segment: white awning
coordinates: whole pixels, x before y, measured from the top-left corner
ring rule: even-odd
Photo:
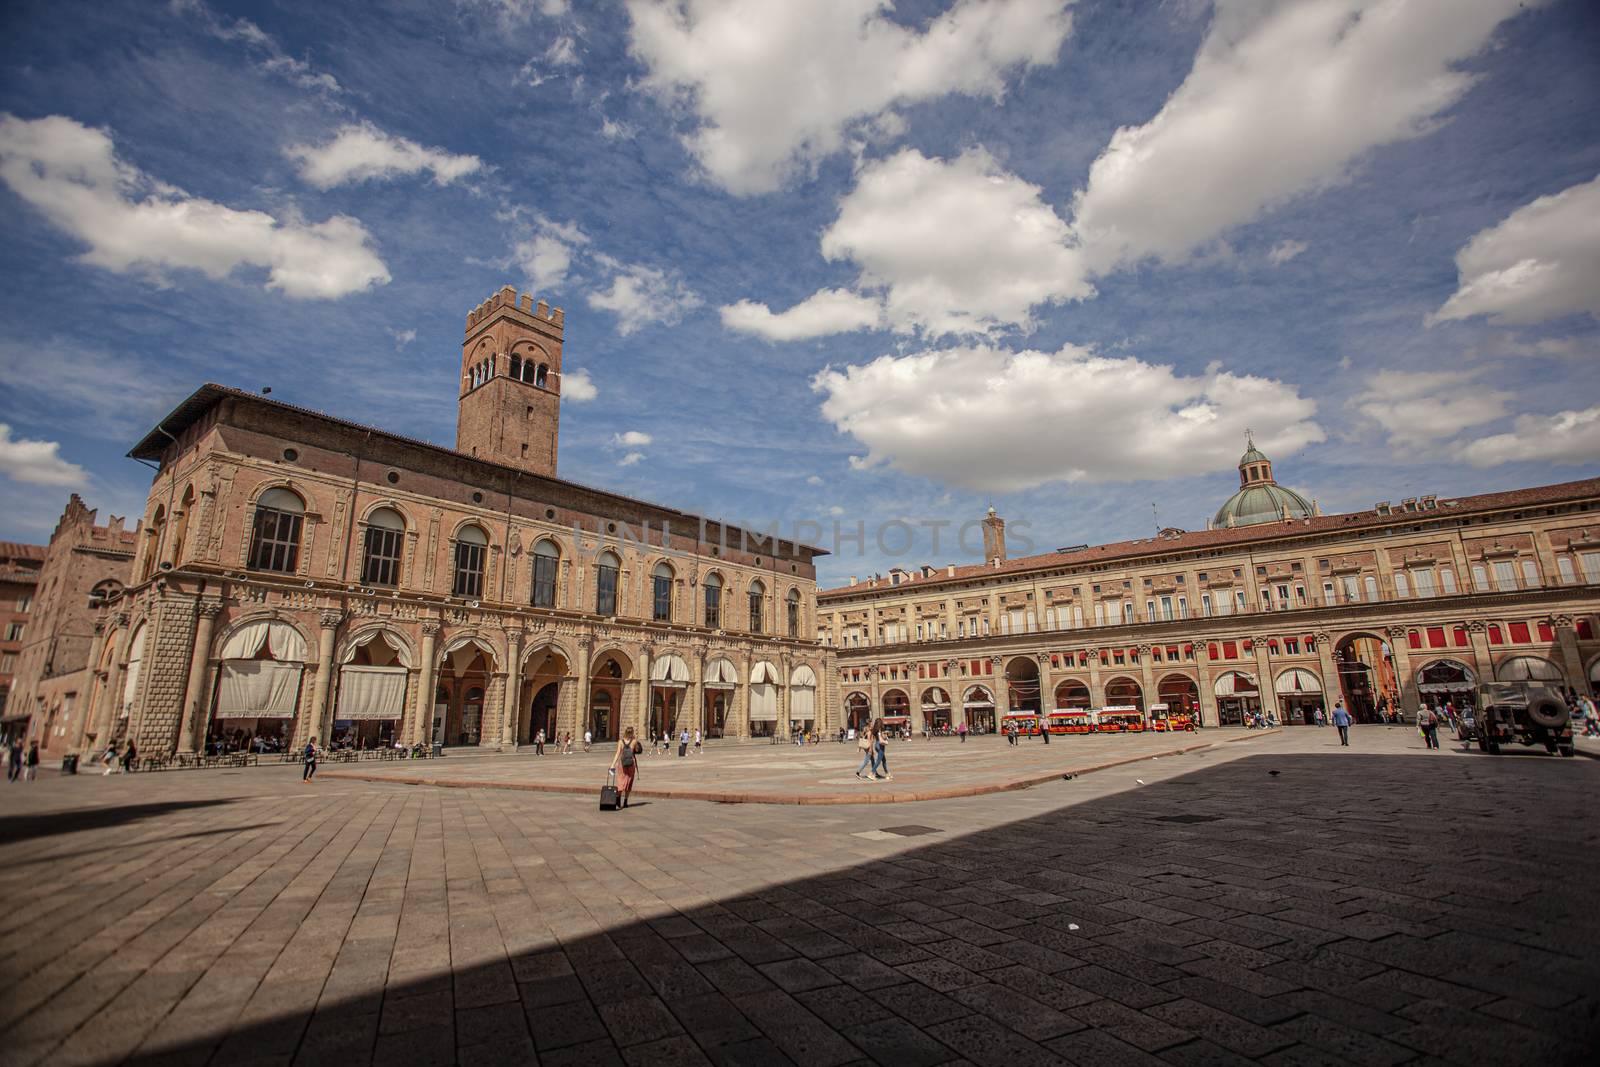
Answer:
[[[1279,675],[1275,682],[1275,692],[1282,695],[1311,694],[1320,694],[1322,690],[1320,680],[1309,671],[1299,668],[1292,668]]]
[[[921,699],[921,705],[925,708],[947,708],[951,706],[949,694],[941,688],[934,688],[923,692]]]
[[[790,683],[791,687],[814,687],[818,684],[815,673],[810,666],[803,664],[796,667],[791,676]]]
[[[408,671],[402,667],[385,667],[346,665],[340,669],[338,702],[335,718],[342,720],[403,719]]]
[[[964,698],[964,706],[976,708],[993,708],[994,704],[992,695],[984,689],[975,687],[967,692]]]
[[[798,686],[791,689],[791,699],[790,716],[792,720],[803,722],[815,719],[815,688],[810,686]]]
[[[684,660],[677,655],[667,654],[652,660],[650,677],[653,685],[672,686],[686,686],[690,679],[689,670]]]
[[[1564,683],[1564,676],[1558,667],[1549,661],[1536,656],[1514,656],[1502,662],[1496,670],[1496,679],[1502,681],[1519,681],[1528,680]]]
[[[769,683],[757,683],[750,686],[751,701],[750,716],[751,721],[777,721],[777,687]]]
[[[1241,672],[1228,672],[1217,678],[1214,684],[1214,694],[1219,697],[1231,697],[1236,695],[1247,696],[1258,696],[1258,688],[1253,678]]]
[[[410,657],[403,642],[396,636],[384,630],[380,630],[363,636],[359,641],[350,642],[340,661],[346,664],[352,663],[359,649],[376,645],[386,646],[393,654],[393,660],[403,667],[411,667]],[[375,660],[383,657],[374,656]]]
[[[726,659],[720,658],[707,663],[704,684],[706,688],[721,689],[730,689],[736,687],[738,683],[737,672],[732,662]]]
[[[1430,662],[1417,672],[1418,690],[1424,693],[1440,693],[1457,691],[1473,687],[1477,681],[1475,672],[1465,664],[1453,659],[1442,659]],[[1429,678],[1430,672],[1434,678]]]
[[[228,638],[222,649],[220,658],[226,660],[254,660],[265,644],[269,647],[273,659],[282,662],[305,662],[308,652],[305,640],[293,626],[285,622],[262,620],[245,625]]]
[[[294,718],[302,671],[302,664],[248,659],[224,661],[221,668],[216,718]]]
[[[751,681],[752,685],[759,684],[767,684],[778,685],[781,680],[777,668],[767,661],[760,661],[752,667]]]

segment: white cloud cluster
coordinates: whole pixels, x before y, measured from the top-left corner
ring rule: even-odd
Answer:
[[[651,324],[674,325],[680,321],[684,313],[700,306],[704,301],[685,284],[679,274],[639,264],[625,264],[602,254],[595,257],[598,262],[614,271],[609,289],[590,291],[586,301],[592,307],[613,312],[618,317],[617,332],[625,336]]]
[[[880,300],[841,289],[823,289],[782,313],[774,313],[765,305],[746,299],[719,309],[723,325],[732,331],[753,334],[774,341],[789,341],[879,327],[884,316]]]
[[[513,250],[513,258],[523,271],[530,286],[536,291],[549,291],[557,289],[565,282],[572,263],[573,250],[590,244],[589,238],[577,224],[556,222],[536,213],[533,218],[534,230],[528,238],[517,243]]]
[[[1583,312],[1600,318],[1600,182],[1599,178],[1538,199],[1517,209],[1495,226],[1479,232],[1456,255],[1460,284],[1455,292],[1428,323],[1486,315],[1496,325],[1528,325]]]
[[[1371,148],[1426,134],[1443,111],[1460,99],[1474,79],[1456,65],[1482,51],[1499,24],[1528,5],[1521,0],[1218,0],[1213,21],[1189,74],[1155,117],[1141,126],[1120,128],[1091,167],[1088,183],[1074,203],[1074,227],[1092,272],[1102,273],[1152,257],[1167,263],[1182,262],[1208,242],[1297,195],[1339,183]]]
[[[0,422],[0,472],[13,481],[37,485],[69,487],[81,486],[88,478],[82,468],[62,458],[59,454],[59,442],[13,438],[11,426]]]
[[[628,0],[631,50],[649,70],[641,86],[669,100],[687,100],[699,122],[684,142],[712,180],[731,193],[746,195],[775,191],[798,169],[809,167],[843,147],[848,132],[857,125],[886,132],[880,121],[893,107],[955,94],[1001,96],[1011,71],[1053,63],[1070,30],[1069,0],[960,0],[920,31],[890,21],[887,0]]]
[[[261,55],[260,68],[270,73],[282,76],[300,88],[334,94],[341,92],[341,86],[331,74],[317,71],[306,61],[287,54],[273,37],[248,18],[226,19],[216,13],[201,0],[170,0],[169,9],[175,14],[193,19],[204,32],[221,41],[242,44]]]
[[[1425,449],[1454,436],[1464,429],[1489,423],[1505,416],[1510,393],[1476,384],[1481,369],[1462,371],[1410,372],[1383,370],[1373,376],[1366,391],[1356,400],[1358,412],[1377,423],[1385,432],[1391,445],[1402,449]]]
[[[389,282],[389,271],[369,245],[370,235],[358,220],[340,215],[314,225],[291,216],[281,220],[262,211],[234,209],[150,178],[116,158],[111,136],[61,115],[29,120],[0,114],[0,180],[64,231],[90,246],[81,260],[112,271],[194,269],[219,279],[244,266],[268,270],[267,287],[297,298],[334,298]]]
[[[1000,492],[1019,491],[1050,482],[1107,482],[1171,478],[1232,466],[1247,425],[1273,454],[1289,454],[1325,436],[1313,419],[1315,404],[1284,382],[1230,373],[1214,365],[1201,376],[1189,376],[1131,357],[1106,357],[1070,344],[1057,352],[1011,352],[985,346],[946,349],[898,357],[884,356],[865,365],[826,369],[813,379],[813,388],[824,395],[822,412],[840,432],[853,436],[868,452],[852,461],[858,468],[886,464],[901,472],[967,488]]]
[[[612,439],[613,444],[624,447],[641,447],[651,444],[653,439],[650,435],[644,432],[635,430],[630,430],[625,432],[614,434]]]
[[[826,289],[781,314],[748,300],[721,309],[726,326],[778,341],[887,325],[901,332],[920,330],[927,335],[988,333],[1002,326],[1030,327],[1033,307],[1092,295],[1066,223],[1043,201],[1039,188],[1003,170],[985,150],[975,148],[950,161],[928,158],[912,148],[862,167],[853,190],[841,200],[838,217],[822,236],[821,251],[828,260],[849,260],[860,267],[858,285],[873,296]]]
[[[383,180],[430,171],[436,184],[445,185],[479,170],[483,163],[477,156],[452,154],[441,149],[424,147],[411,140],[388,133],[367,122],[342,125],[331,141],[321,145],[298,144],[285,148],[285,155],[298,163],[300,178],[323,190],[344,184],[373,180]]]
[[[587,370],[576,369],[563,372],[561,379],[561,394],[564,401],[577,402],[585,402],[593,400],[598,396],[598,391]]]
[[[1472,465],[1484,467],[1513,462],[1536,461],[1564,465],[1592,464],[1600,461],[1600,405],[1586,409],[1561,411],[1550,415],[1521,415],[1516,418],[1510,431],[1468,442],[1459,449],[1459,456]]]
[[[1285,239],[1273,246],[1268,253],[1268,261],[1275,266],[1279,266],[1292,260],[1302,254],[1310,246],[1304,241],[1293,239]]]

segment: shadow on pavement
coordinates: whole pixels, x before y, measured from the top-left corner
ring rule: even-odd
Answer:
[[[1592,904],[1600,860],[1588,820],[1596,776],[1572,760],[1506,761],[1350,753],[1341,757],[1261,754],[974,834],[945,838],[882,859],[564,942],[545,951],[345,997],[211,1038],[136,1057],[135,1063],[578,1063],[941,1064],[1335,1062],[1578,1063],[1593,1049],[1600,974],[1600,914]],[[907,815],[864,811],[861,830],[887,827]],[[361,965],[359,946],[347,940],[332,973]]]
[[[33,815],[8,816],[0,821],[0,845],[13,843],[38,837],[68,834],[80,831],[108,828],[190,809],[212,807],[233,802],[225,799],[198,799],[189,801],[156,802],[141,804],[74,809]]]

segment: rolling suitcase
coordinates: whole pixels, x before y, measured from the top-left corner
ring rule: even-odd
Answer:
[[[619,809],[620,802],[618,791],[613,781],[608,780],[601,790],[599,805],[601,811],[614,811]]]

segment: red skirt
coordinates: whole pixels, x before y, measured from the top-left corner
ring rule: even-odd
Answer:
[[[633,786],[637,771],[637,762],[632,766],[626,766],[619,763],[616,774],[616,786],[620,794],[630,792]]]

